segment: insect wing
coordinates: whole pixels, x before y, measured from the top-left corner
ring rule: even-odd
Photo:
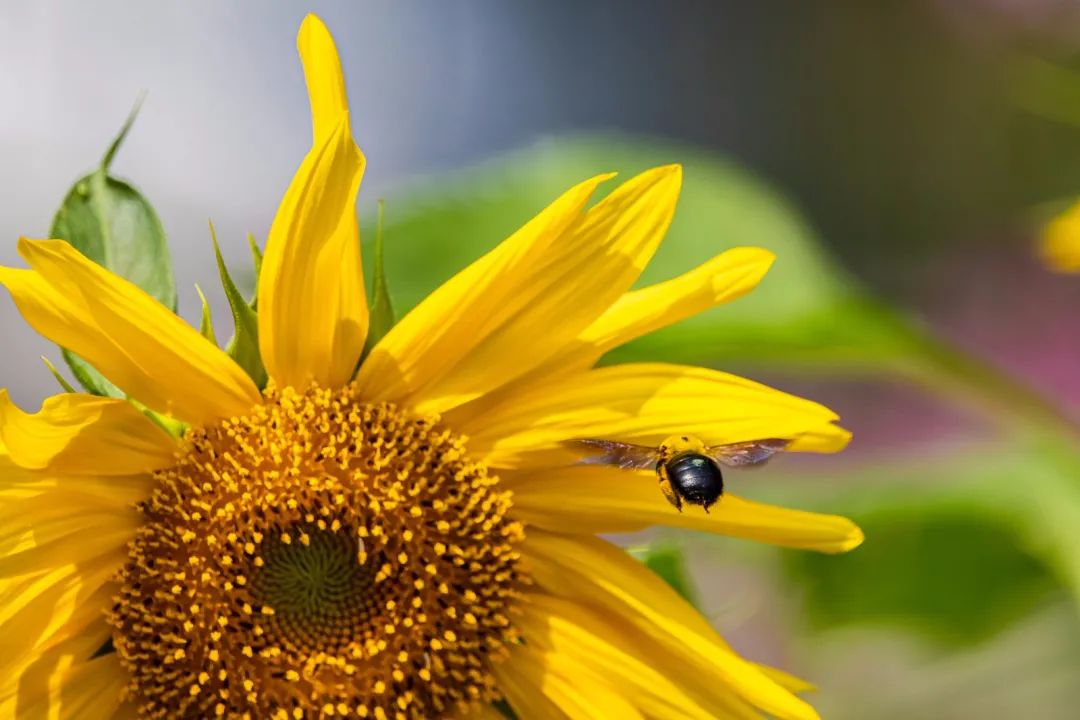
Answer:
[[[789,445],[790,441],[779,439],[765,439],[765,440],[732,444],[711,446],[708,452],[716,461],[728,466],[737,467],[743,467],[759,465],[765,462],[776,453],[783,450]]]
[[[579,460],[577,464],[596,465],[609,465],[623,469],[654,469],[658,459],[657,450],[651,447],[611,441],[586,439],[574,441],[567,443],[570,447],[580,452],[587,453]]]

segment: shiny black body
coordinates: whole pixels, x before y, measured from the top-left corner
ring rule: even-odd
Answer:
[[[690,504],[702,506],[707,509],[719,499],[723,492],[723,477],[719,465],[709,457],[699,454],[689,453],[675,457],[666,463],[665,470],[673,490],[681,499]]]

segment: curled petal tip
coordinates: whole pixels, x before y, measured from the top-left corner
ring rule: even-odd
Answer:
[[[670,183],[676,187],[681,187],[683,172],[682,164],[674,163],[672,164],[660,166],[646,173],[653,175],[659,180],[665,183]]]
[[[746,250],[751,251],[757,256],[760,261],[770,266],[774,263],[777,257],[775,253],[767,249],[754,246],[746,247]]]
[[[848,538],[841,548],[840,552],[847,552],[858,547],[863,543],[865,536],[862,530],[852,522]]]
[[[846,448],[851,442],[853,435],[851,431],[836,425],[835,432],[836,451],[840,451]]]
[[[322,19],[315,13],[308,13],[304,18],[301,25],[301,32],[308,30],[321,29],[325,31],[326,30],[326,26]]]

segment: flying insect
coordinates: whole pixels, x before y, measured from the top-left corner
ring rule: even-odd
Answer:
[[[763,464],[774,454],[785,449],[790,441],[781,439],[766,439],[758,441],[708,446],[699,438],[689,435],[670,436],[658,447],[645,446],[597,439],[585,439],[568,442],[571,448],[588,453],[577,464],[596,465],[608,465],[628,470],[643,469],[655,470],[663,496],[681,513],[683,503],[701,506],[706,512],[722,497],[724,486],[721,465],[732,467],[747,467]]]

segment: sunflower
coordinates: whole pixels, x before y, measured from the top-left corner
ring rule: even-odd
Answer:
[[[1040,240],[1040,253],[1045,264],[1053,270],[1064,273],[1073,273],[1080,272],[1080,201],[1055,217],[1043,228]]]
[[[507,240],[437,290],[382,337],[362,360],[368,324],[354,205],[365,161],[351,135],[343,78],[334,44],[322,21],[308,16],[298,35],[313,115],[314,139],[273,220],[258,286],[258,349],[269,380],[263,388],[225,352],[139,288],[97,265],[60,240],[19,240],[28,269],[2,268],[0,276],[23,316],[42,335],[86,359],[128,395],[129,400],[70,393],[48,398],[37,413],[24,412],[0,391],[0,716],[23,718],[497,718],[514,711],[521,718],[814,718],[815,711],[796,695],[807,684],[739,657],[698,613],[647,568],[597,535],[667,524],[831,553],[854,548],[863,536],[849,520],[773,507],[726,494],[710,513],[673,511],[657,490],[655,476],[598,466],[566,466],[565,441],[592,437],[657,445],[667,434],[692,432],[712,443],[788,438],[792,450],[831,453],[850,438],[827,408],[747,380],[704,368],[649,363],[593,368],[598,357],[622,343],[752,290],[773,261],[768,251],[740,247],[668,282],[630,291],[671,221],[681,182],[679,166],[660,167],[632,178],[590,206],[590,198],[608,174],[572,187]]]

